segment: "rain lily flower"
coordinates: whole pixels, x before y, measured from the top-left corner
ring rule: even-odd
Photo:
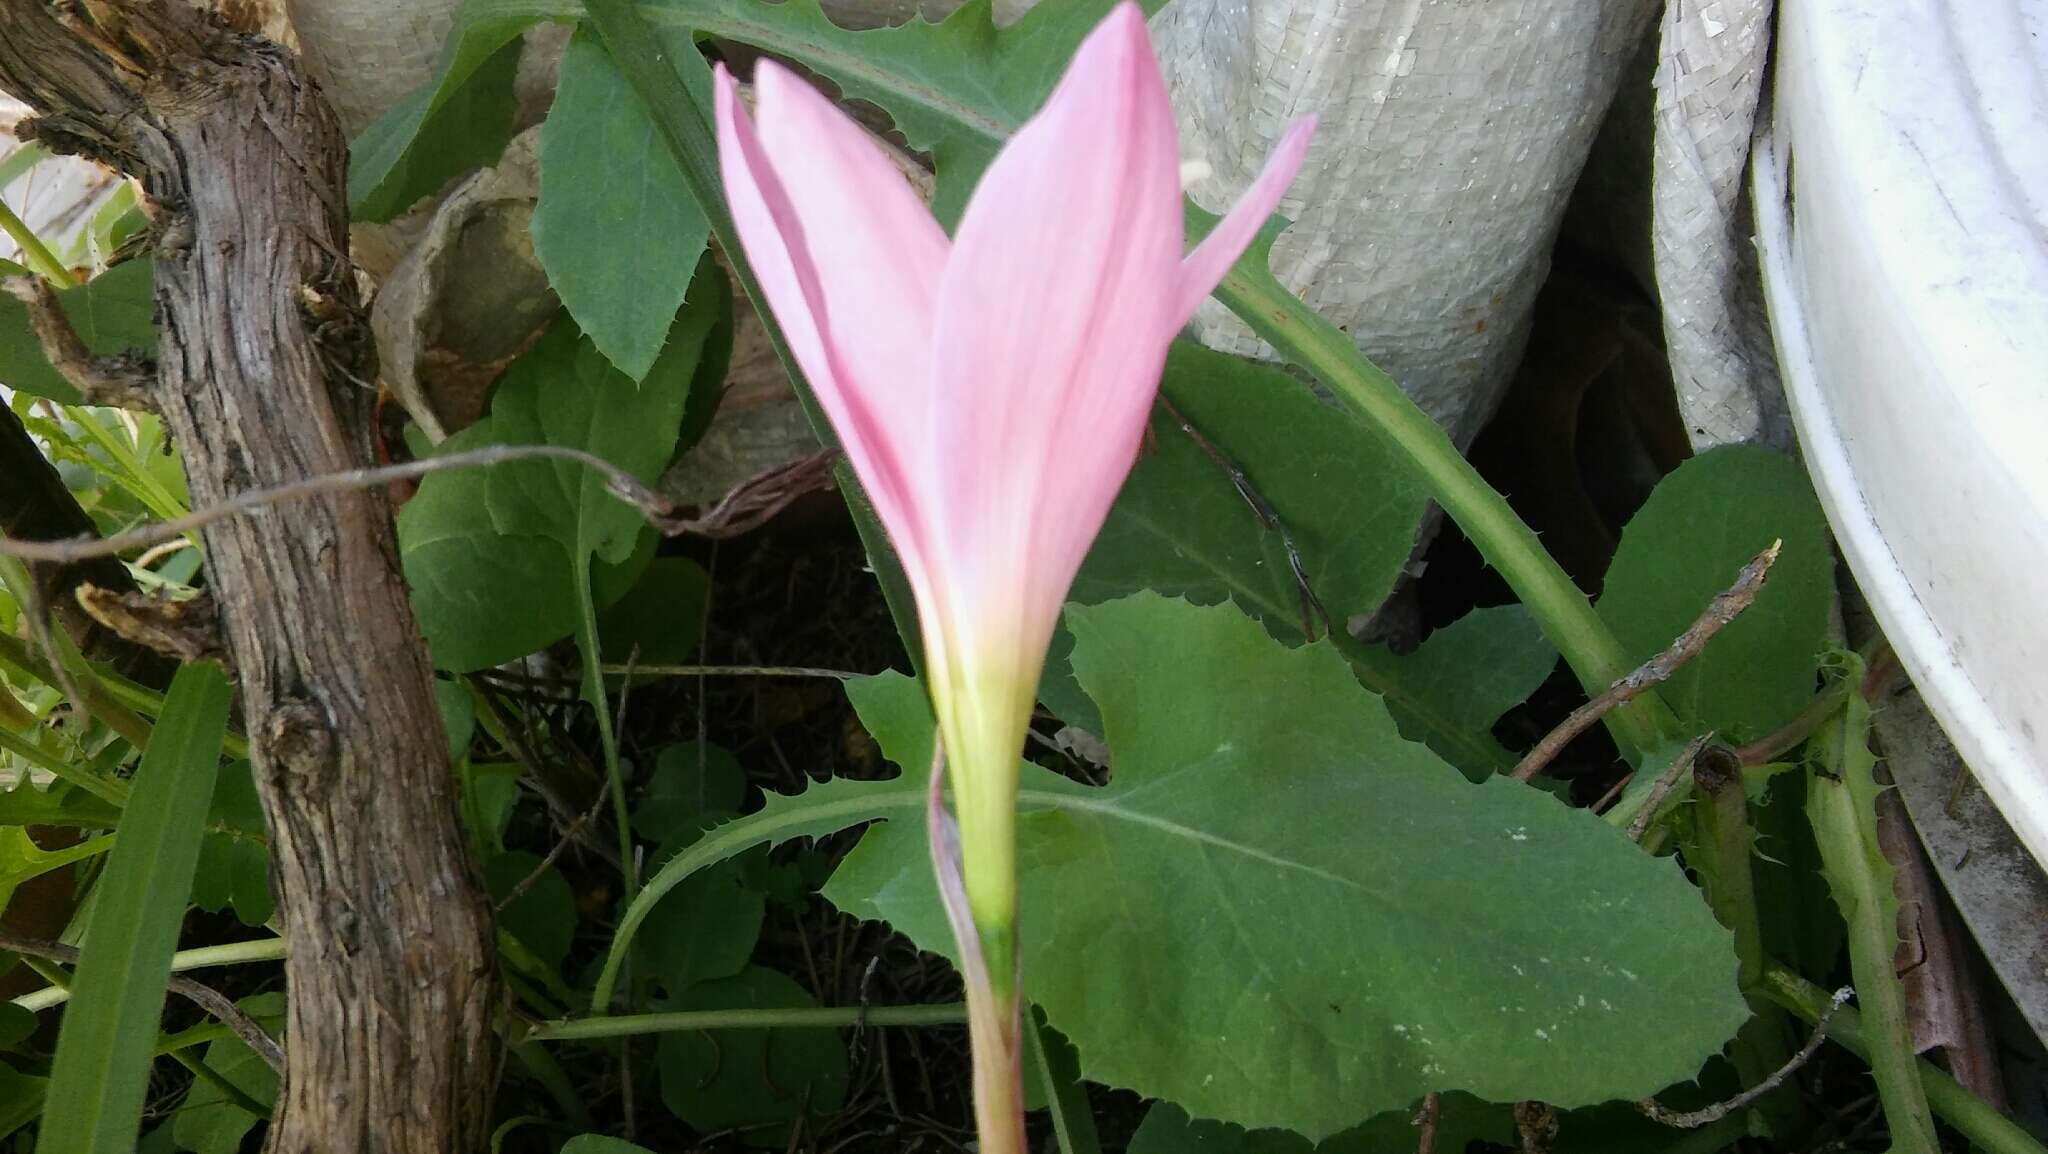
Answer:
[[[1005,1154],[1023,1150],[1016,1080],[1018,1015],[1014,814],[1020,752],[1051,634],[1067,591],[1138,452],[1171,340],[1257,234],[1301,163],[1312,123],[1293,124],[1242,201],[1185,256],[1180,160],[1172,111],[1138,6],[1124,2],[1087,37],[1043,109],[1017,131],[984,174],[951,241],[876,141],[828,100],[771,60],[757,67],[755,124],[740,106],[733,78],[718,69],[716,104],[723,182],[738,233],[770,307],[900,556],[917,601],[930,688],[959,826],[935,808],[934,847],[968,982],[983,1152]]]

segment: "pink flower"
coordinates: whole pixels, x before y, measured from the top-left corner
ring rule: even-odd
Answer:
[[[724,187],[737,228],[764,295],[898,551],[917,599],[931,689],[959,814],[966,896],[996,983],[1007,992],[1014,958],[1014,810],[1018,757],[1051,633],[1069,586],[1135,459],[1171,340],[1266,222],[1304,156],[1312,123],[1293,124],[1255,184],[1203,242],[1185,256],[1180,160],[1172,111],[1138,6],[1123,2],[1087,37],[1045,107],[1013,136],[984,175],[951,242],[898,169],[864,130],[808,85],[770,60],[756,69],[757,128],[740,107],[733,78],[718,70],[716,106]]]

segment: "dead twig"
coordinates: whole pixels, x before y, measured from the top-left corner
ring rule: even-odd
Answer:
[[[133,355],[103,356],[94,354],[76,332],[62,308],[53,286],[37,277],[16,276],[0,279],[0,289],[26,305],[30,324],[43,353],[54,369],[76,388],[89,404],[153,412],[157,411],[153,393],[157,375],[152,361]]]
[[[202,590],[197,596],[177,600],[142,591],[105,589],[89,581],[80,583],[73,593],[79,605],[94,621],[126,641],[186,662],[204,659],[224,661],[226,654],[217,605],[209,591]]]
[[[828,449],[779,465],[740,482],[707,511],[696,517],[676,521],[663,531],[673,535],[684,533],[715,539],[729,539],[758,528],[803,495],[831,489],[835,484],[833,470],[838,451]]]
[[[1650,788],[1639,811],[1630,822],[1627,833],[1632,841],[1640,842],[1647,831],[1664,799],[1715,735],[1710,731],[1695,738],[1680,751]]]
[[[1853,987],[1843,987],[1834,994],[1830,1006],[1821,1014],[1809,1039],[1783,1066],[1754,1086],[1728,1099],[1694,1111],[1681,1112],[1668,1110],[1652,1099],[1642,1100],[1635,1104],[1641,1113],[1660,1124],[1676,1128],[1693,1129],[1712,1124],[1745,1107],[1776,1089],[1814,1056],[1827,1036],[1827,1027],[1835,1013],[1854,994]]]
[[[1431,1091],[1425,1095],[1420,1109],[1411,1120],[1418,1132],[1417,1154],[1434,1154],[1441,1111],[1441,1097],[1439,1092]]]
[[[165,988],[186,998],[220,1021],[261,1057],[273,1071],[283,1072],[283,1053],[281,1047],[261,1027],[230,999],[212,988],[182,975],[172,974]],[[76,965],[80,956],[79,949],[57,942],[25,937],[0,930],[0,950],[34,957],[66,965]]]
[[[1542,771],[1569,743],[1608,713],[1664,682],[1707,646],[1713,637],[1750,606],[1765,585],[1771,567],[1778,557],[1783,542],[1775,541],[1742,568],[1734,584],[1714,598],[1696,620],[1669,647],[1617,681],[1605,691],[1575,711],[1545,736],[1515,767],[1511,776],[1526,783]]]
[[[1520,1154],[1551,1154],[1561,1123],[1555,1110],[1546,1103],[1530,1100],[1515,1103],[1512,1109],[1518,1135]]]
[[[593,469],[605,477],[609,494],[638,509],[664,533],[674,526],[674,504],[616,465],[582,450],[554,445],[499,445],[386,466],[327,473],[272,487],[249,490],[182,517],[103,538],[43,542],[0,537],[0,553],[30,561],[71,562],[153,547],[222,520],[245,515],[275,504],[317,496],[364,489],[450,470],[488,466],[519,460],[548,459],[570,461]]]

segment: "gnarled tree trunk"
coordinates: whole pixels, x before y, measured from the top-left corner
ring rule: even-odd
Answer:
[[[497,994],[490,911],[467,855],[426,655],[400,578],[390,506],[381,491],[309,499],[206,529],[207,569],[239,676],[289,950],[288,1068],[268,1148],[281,1154],[340,1151],[455,1154],[483,1147],[495,1057],[490,1022]],[[54,8],[44,0],[0,0],[0,87],[38,110],[29,132],[57,150],[90,155],[140,176],[156,211],[156,297],[162,329],[156,399],[182,450],[194,505],[211,505],[247,489],[367,465],[367,340],[346,255],[345,144],[335,120],[286,52],[227,28],[179,0],[87,0]]]

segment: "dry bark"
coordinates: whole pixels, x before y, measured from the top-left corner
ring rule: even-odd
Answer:
[[[327,495],[206,528],[207,571],[240,679],[259,791],[271,832],[273,880],[290,945],[287,1067],[268,1149],[280,1153],[458,1154],[484,1145],[495,1056],[490,1020],[497,994],[489,907],[466,851],[427,658],[400,578],[389,499],[375,489]],[[40,113],[27,130],[57,150],[88,154],[138,175],[156,209],[159,407],[182,449],[194,505],[210,505],[246,489],[369,464],[367,342],[346,256],[345,145],[336,121],[286,52],[235,32],[178,0],[0,0],[0,87]]]

